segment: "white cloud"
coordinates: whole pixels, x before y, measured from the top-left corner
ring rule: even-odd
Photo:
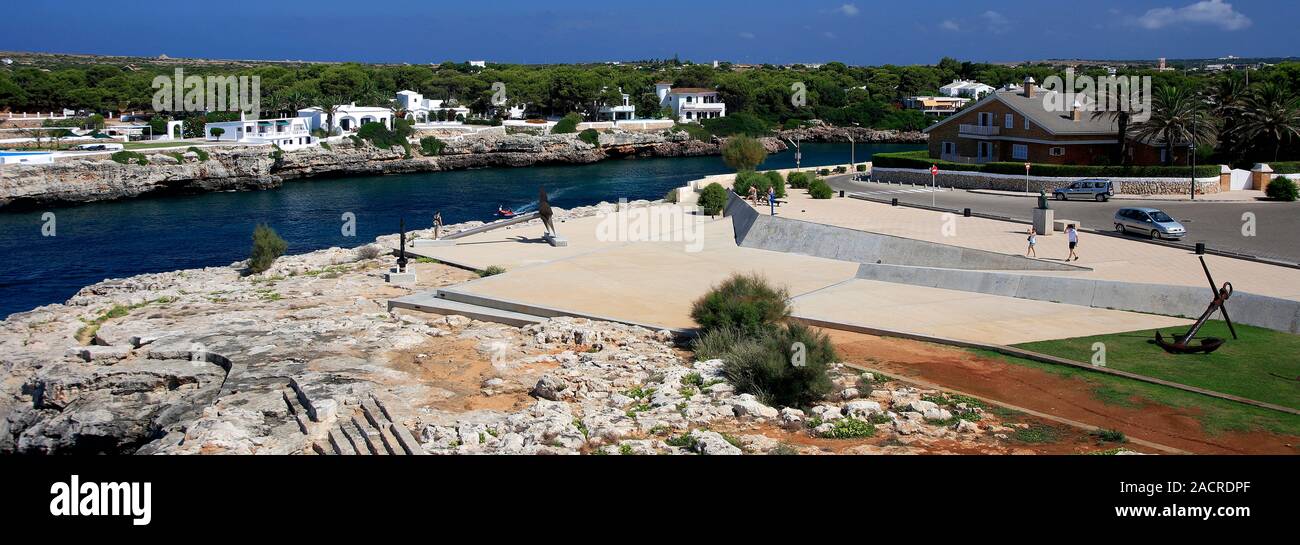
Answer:
[[[753,39],[756,37],[754,33],[748,32],[741,32],[737,35],[741,38],[746,39]]]
[[[1250,27],[1253,23],[1251,19],[1234,8],[1232,4],[1219,0],[1202,0],[1180,8],[1166,7],[1152,9],[1136,19],[1136,24],[1146,29],[1155,30],[1177,25],[1212,25],[1228,31],[1241,30]]]
[[[940,23],[939,27],[944,30],[952,31],[956,32],[961,30],[960,24],[953,20],[949,19],[950,20],[945,20]]]
[[[1004,15],[998,12],[989,10],[982,14],[981,17],[987,25],[988,31],[995,34],[1001,34],[1011,30],[1012,24],[1010,20]]]
[[[855,16],[859,14],[860,10],[855,4],[850,3],[848,4],[844,4],[835,10],[836,11],[850,17]]]
[[[837,34],[828,31],[823,33],[823,34],[825,38],[833,40],[837,38]]]

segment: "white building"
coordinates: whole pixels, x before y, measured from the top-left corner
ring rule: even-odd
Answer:
[[[380,123],[386,127],[392,127],[393,112],[387,108],[379,107],[356,106],[354,102],[349,104],[337,106],[333,116],[334,126],[345,132],[355,132],[363,125],[367,123]],[[333,127],[329,126],[329,116],[319,107],[311,107],[298,110],[298,117],[308,119],[309,130],[324,129],[333,133]]]
[[[408,118],[413,119],[418,123],[435,122],[438,111],[448,111],[451,115],[451,121],[455,120],[458,115],[468,119],[472,111],[466,107],[449,105],[446,101],[441,100],[424,98],[422,94],[414,91],[405,90],[397,93],[397,101],[408,114]]]
[[[318,140],[312,136],[308,118],[300,117],[292,118],[260,119],[242,119],[237,121],[206,123],[204,130],[205,138],[209,141],[251,144],[273,144],[285,149],[293,149],[316,145]]]
[[[614,121],[635,120],[635,105],[631,104],[629,94],[625,93],[621,93],[621,102],[617,104],[611,105],[605,104],[600,107],[597,113],[597,120],[606,121]]]
[[[485,68],[487,61],[483,60],[469,60],[468,63],[469,67]]]
[[[994,87],[974,81],[964,80],[954,80],[953,82],[940,88],[940,94],[949,97],[963,97],[977,100],[995,91]]]
[[[658,82],[656,86],[656,93],[662,106],[670,107],[676,119],[680,122],[693,122],[705,119],[725,117],[726,113],[726,106],[716,90],[704,88],[673,88],[670,82]]]

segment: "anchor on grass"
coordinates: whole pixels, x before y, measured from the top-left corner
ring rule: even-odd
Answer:
[[[1227,324],[1234,340],[1238,338],[1226,308],[1225,304],[1233,293],[1233,287],[1230,282],[1226,282],[1218,289],[1203,256],[1198,256],[1210,285],[1214,298],[1206,310],[1184,335],[1174,335],[1172,343],[1164,339],[1158,330],[1155,336],[1155,343],[1167,352],[1173,354],[1191,354],[1200,353],[1209,354],[1220,348],[1227,342],[1223,339],[1212,337],[1201,339],[1199,345],[1190,345],[1196,334],[1216,311],[1221,312],[1224,320]]]

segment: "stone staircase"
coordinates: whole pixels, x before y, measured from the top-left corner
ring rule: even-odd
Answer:
[[[316,441],[313,445],[313,449],[316,453],[326,455],[422,455],[426,454],[420,444],[405,426],[393,422],[392,414],[378,397],[371,395],[349,414],[340,414],[322,439]]]

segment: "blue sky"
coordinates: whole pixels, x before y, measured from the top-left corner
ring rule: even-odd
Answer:
[[[1092,2],[1029,0],[928,0],[921,2],[862,0],[720,0],[676,1],[478,0],[474,1],[388,0],[382,2],[280,0],[197,2],[130,0],[26,0],[6,4],[0,50],[60,52],[127,55],[281,60],[285,59],[420,63],[475,59],[525,63],[624,60],[678,56],[699,62],[717,59],[751,63],[821,62],[835,59],[852,64],[931,64],[944,55],[972,61],[1010,61],[1049,58],[1131,59],[1300,55],[1294,22],[1300,19],[1300,2],[1283,0],[1096,0]]]

